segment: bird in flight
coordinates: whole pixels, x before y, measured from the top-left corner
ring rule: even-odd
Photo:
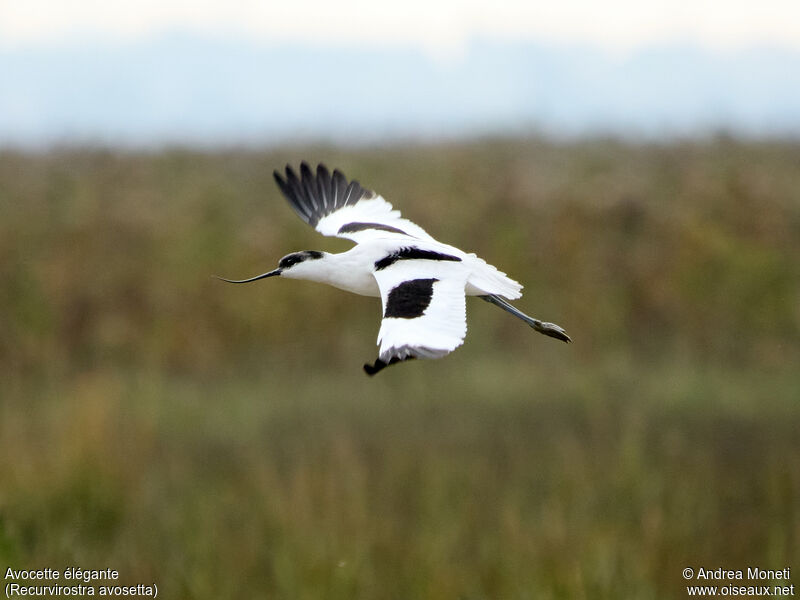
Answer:
[[[435,359],[445,356],[462,344],[467,331],[465,296],[476,296],[499,307],[525,322],[538,332],[568,343],[572,340],[560,326],[530,317],[506,301],[521,297],[521,285],[475,255],[437,241],[417,225],[406,219],[378,194],[361,186],[357,180],[348,181],[338,168],[332,173],[321,163],[315,172],[303,161],[299,176],[288,164],[283,176],[276,170],[273,175],[281,191],[299,217],[323,235],[344,238],[357,243],[351,250],[335,254],[312,250],[294,252],[283,257],[272,271],[244,280],[219,279],[231,283],[247,283],[274,276],[315,281],[361,295],[381,298],[383,314],[378,336],[379,354],[374,364],[364,364],[364,371],[371,376],[394,363],[417,358]]]

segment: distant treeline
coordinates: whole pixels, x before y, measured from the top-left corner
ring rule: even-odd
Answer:
[[[211,275],[248,276],[269,269],[287,252],[307,248],[341,251],[347,247],[339,240],[323,239],[300,222],[284,202],[272,180],[272,170],[289,163],[322,161],[371,187],[438,238],[478,254],[526,285],[521,305],[527,312],[563,324],[575,340],[574,351],[587,358],[612,350],[651,360],[679,355],[702,361],[785,365],[800,360],[800,142],[747,142],[721,138],[705,142],[650,144],[600,140],[560,143],[541,140],[484,140],[458,144],[346,149],[322,146],[212,152],[181,149],[137,153],[98,149],[58,149],[42,153],[0,151],[0,369],[66,368],[97,360],[191,371],[214,369],[268,353],[338,356],[354,345],[374,341],[380,309],[373,302],[298,282],[270,281],[235,291]],[[492,315],[494,326],[475,335],[500,336],[518,325]],[[297,344],[310,336],[324,339],[324,344]],[[503,343],[522,345],[513,335]]]

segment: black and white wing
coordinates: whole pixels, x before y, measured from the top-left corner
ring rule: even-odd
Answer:
[[[284,177],[277,171],[273,172],[275,179],[281,191],[297,214],[307,223],[324,235],[345,238],[358,243],[381,237],[391,236],[396,237],[402,236],[422,240],[434,239],[417,225],[401,216],[399,211],[393,209],[391,204],[374,192],[361,186],[357,180],[348,181],[338,168],[331,174],[323,164],[319,164],[315,175],[307,163],[303,161],[300,168],[300,176],[287,164]]]
[[[432,259],[416,258],[408,260],[398,260],[383,268],[377,268],[374,274],[379,286],[383,310],[383,317],[378,337],[379,357],[374,368],[366,364],[365,368],[370,374],[389,364],[411,358],[440,358],[451,352],[463,343],[466,332],[465,286],[470,270],[460,261],[437,258]]]

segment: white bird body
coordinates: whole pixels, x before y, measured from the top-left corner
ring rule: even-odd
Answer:
[[[320,164],[315,177],[307,163],[301,163],[301,178],[287,165],[285,179],[275,171],[275,179],[287,200],[302,219],[324,235],[342,237],[357,242],[351,250],[337,254],[315,251],[296,252],[282,258],[277,269],[246,280],[224,280],[233,283],[245,283],[272,276],[317,281],[355,294],[382,298],[383,316],[378,338],[379,356],[374,365],[363,365],[370,376],[388,365],[411,358],[440,358],[461,345],[466,334],[465,296],[477,296],[500,307],[523,320],[541,333],[569,342],[570,338],[559,326],[529,317],[503,300],[520,298],[522,286],[475,255],[435,240],[419,226],[404,218],[386,200],[354,181],[348,182],[338,169],[331,174]]]
[[[380,289],[374,274],[374,264],[383,258],[409,246],[408,238],[395,233],[395,237],[385,236],[377,236],[373,239],[358,244],[346,252],[333,254],[324,252],[321,259],[300,263],[294,268],[283,273],[283,277],[313,281],[326,284],[348,292],[371,297],[381,297]],[[454,247],[439,242],[415,239],[411,242],[413,246],[422,250],[457,257],[469,268],[469,274],[465,283],[464,292],[466,296],[480,296],[490,294],[498,294],[510,299],[520,298],[522,286],[475,255],[466,253]]]

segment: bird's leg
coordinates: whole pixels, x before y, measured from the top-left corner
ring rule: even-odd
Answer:
[[[388,363],[383,361],[379,357],[375,362],[373,366],[368,363],[363,365],[364,370],[368,375],[372,376],[379,372],[385,368],[394,364],[407,360],[411,360],[416,357],[410,356],[409,357],[403,358],[393,357]]]
[[[543,322],[527,315],[509,303],[500,296],[492,294],[479,296],[480,298],[497,306],[526,322],[527,324],[540,333],[558,339],[567,343],[571,342],[571,338],[567,334],[563,328],[553,323]]]

